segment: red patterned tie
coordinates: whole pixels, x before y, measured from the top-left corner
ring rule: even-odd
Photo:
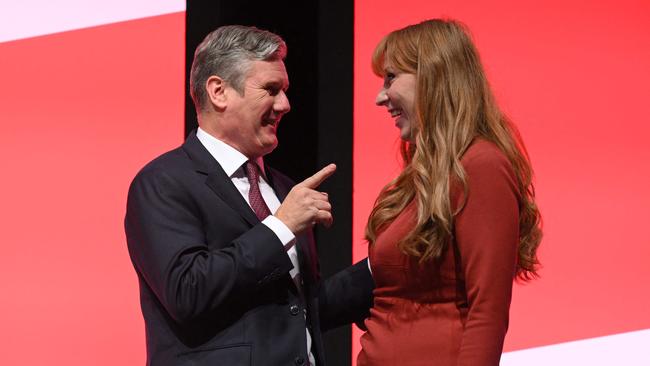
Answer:
[[[256,163],[251,161],[247,161],[245,168],[247,177],[249,181],[250,186],[249,193],[249,202],[251,207],[256,214],[261,221],[271,214],[271,213],[262,196],[259,187],[259,168]]]

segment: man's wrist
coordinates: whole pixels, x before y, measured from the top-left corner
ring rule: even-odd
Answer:
[[[262,223],[271,229],[282,243],[285,247],[286,251],[291,248],[295,242],[295,236],[293,233],[281,220],[274,216],[270,215],[265,218]]]

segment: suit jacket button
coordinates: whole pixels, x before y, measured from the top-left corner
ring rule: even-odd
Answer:
[[[305,359],[303,357],[299,356],[294,359],[295,366],[296,365],[300,366],[305,364]]]
[[[295,315],[299,314],[300,311],[299,306],[294,304],[290,306],[290,313],[295,316]]]

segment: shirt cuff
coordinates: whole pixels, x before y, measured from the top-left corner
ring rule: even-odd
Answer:
[[[285,250],[289,250],[295,243],[295,235],[289,229],[281,220],[274,216],[270,215],[265,218],[262,222],[265,225],[275,233],[285,247]]]

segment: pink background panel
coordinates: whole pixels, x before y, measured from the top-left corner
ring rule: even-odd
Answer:
[[[0,345],[0,365],[144,365],[145,353],[143,320],[139,308],[137,278],[129,260],[123,229],[123,221],[128,185],[139,168],[157,154],[181,143],[183,138],[184,70],[184,12],[10,42],[0,43],[0,79],[3,83],[0,100],[0,149],[2,176],[0,193],[2,233],[2,264],[0,268]]]

